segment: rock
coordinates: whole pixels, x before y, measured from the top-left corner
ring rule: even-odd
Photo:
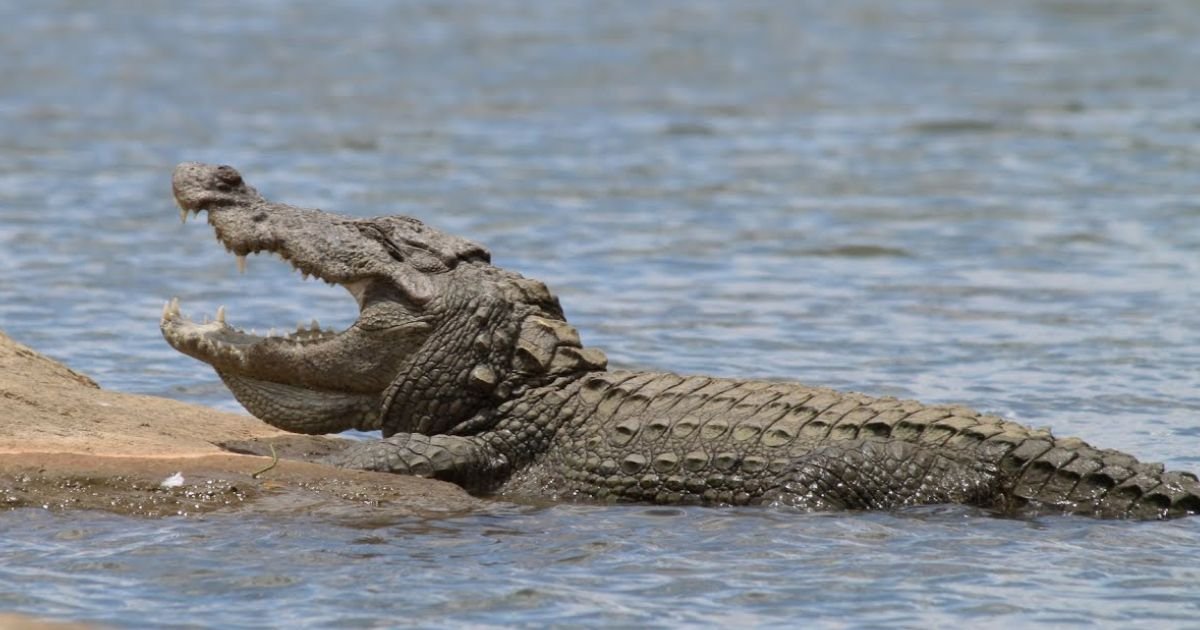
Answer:
[[[85,623],[58,621],[13,613],[0,613],[0,628],[7,630],[89,630],[99,628],[99,626],[95,626]]]
[[[254,473],[268,467],[272,458],[231,452],[263,452],[263,444],[275,444],[282,458],[340,449],[345,439],[331,436],[300,436],[279,431],[251,417],[156,397],[125,394],[103,390],[89,378],[20,344],[0,332],[0,508],[38,507],[52,510],[95,509],[147,517],[225,511],[324,515],[352,521],[457,513],[487,506],[453,484],[411,477],[341,469],[283,458],[273,468],[255,477]],[[221,448],[233,445],[256,445],[260,448]]]

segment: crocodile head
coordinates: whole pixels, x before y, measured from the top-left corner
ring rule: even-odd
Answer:
[[[469,431],[486,425],[487,411],[528,386],[605,367],[603,353],[582,347],[574,330],[565,321],[557,300],[542,283],[491,266],[489,252],[478,244],[439,231],[409,217],[393,216],[359,219],[267,201],[230,166],[184,163],[174,169],[173,192],[184,219],[204,212],[219,241],[244,264],[246,255],[273,253],[303,274],[345,287],[358,304],[359,318],[344,331],[325,330],[314,324],[283,336],[257,336],[231,326],[222,307],[212,322],[196,323],[183,316],[177,298],[167,303],[161,321],[162,334],[173,348],[211,365],[241,403],[256,417],[286,430],[307,433],[382,428],[386,436],[401,431],[431,434]]]

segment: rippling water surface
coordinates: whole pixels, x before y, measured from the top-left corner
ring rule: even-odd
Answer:
[[[169,169],[183,159],[232,163],[270,198],[358,215],[407,213],[490,246],[497,264],[546,280],[588,343],[605,349],[616,366],[789,379],[934,402],[960,402],[1192,471],[1200,470],[1200,68],[1200,16],[1189,2],[946,2],[620,2],[205,3],[203,10],[167,4],[54,2],[0,8],[0,329],[114,388],[238,409],[212,373],[163,344],[155,324],[164,299],[178,294],[191,314],[228,304],[231,320],[263,329],[318,317],[324,325],[350,322],[355,308],[343,290],[301,281],[276,261],[253,257],[243,277],[203,224],[180,225],[169,195]],[[100,514],[0,513],[0,610],[129,626],[432,625],[785,625],[814,620],[834,625],[1193,624],[1200,613],[1200,519],[1163,523],[1111,523],[1072,518],[1002,520],[962,508],[926,508],[893,514],[801,515],[767,510],[498,505],[484,513],[442,520],[368,524],[215,516],[145,521]]]

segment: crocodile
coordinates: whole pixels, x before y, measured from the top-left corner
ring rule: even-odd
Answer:
[[[177,297],[165,305],[160,328],[170,346],[212,366],[233,395],[253,416],[289,432],[311,434],[380,430],[380,440],[337,440],[347,445],[322,460],[332,465],[437,478],[457,483],[472,493],[512,498],[672,504],[765,505],[809,511],[892,509],[914,505],[953,503],[975,506],[992,513],[1067,513],[1116,518],[1167,518],[1200,513],[1200,483],[1192,473],[1164,470],[1164,466],[956,405],[930,405],[794,383],[608,369],[605,353],[584,345],[546,284],[492,265],[488,249],[405,216],[356,218],[268,201],[232,167],[189,162],[173,171],[173,193],[184,221],[204,212],[218,239],[243,265],[248,255],[269,252],[305,275],[346,288],[359,306],[357,321],[341,332],[303,324],[289,334],[260,336],[229,325],[223,305],[212,320],[197,324],[183,315]]]

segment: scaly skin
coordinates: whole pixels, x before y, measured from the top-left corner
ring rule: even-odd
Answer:
[[[233,168],[187,163],[176,168],[173,191],[185,215],[206,211],[220,241],[240,256],[260,251],[276,253],[304,272],[347,287],[361,306],[358,322],[342,333],[305,327],[285,338],[254,338],[219,321],[201,325],[184,320],[175,301],[164,310],[162,333],[174,347],[213,366],[248,410],[271,424],[294,432],[325,433],[354,427],[383,429],[384,439],[356,444],[327,459],[337,465],[446,479],[475,492],[517,497],[721,505],[768,504],[814,510],[884,509],[913,504],[963,503],[1006,512],[1039,509],[1104,517],[1162,518],[1200,513],[1200,483],[1193,474],[1163,471],[1162,466],[956,406],[935,406],[787,383],[736,380],[658,373],[608,372],[603,353],[584,347],[545,285],[490,266],[486,249],[404,217],[356,219],[269,202],[244,183]]]

